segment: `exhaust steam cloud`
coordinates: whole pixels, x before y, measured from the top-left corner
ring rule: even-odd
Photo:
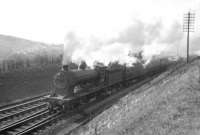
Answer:
[[[136,62],[136,58],[130,57],[129,53],[135,53],[139,51],[143,51],[144,57],[148,62],[154,55],[171,56],[185,56],[185,46],[186,42],[185,41],[184,34],[181,30],[181,24],[176,21],[172,23],[168,26],[163,27],[163,22],[159,20],[154,23],[147,24],[139,20],[134,20],[132,24],[128,27],[119,33],[118,35],[108,39],[104,39],[92,36],[80,36],[78,32],[72,32],[68,33],[65,39],[64,51],[63,64],[69,64],[71,61],[79,64],[81,60],[85,60],[87,62],[88,66],[92,67],[95,61],[101,62],[107,65],[111,62],[118,61],[122,64],[126,63],[128,65],[132,65],[132,63]],[[200,38],[194,36],[192,42],[195,45],[191,46],[192,53],[197,53],[196,49],[198,48],[196,44],[200,41]]]

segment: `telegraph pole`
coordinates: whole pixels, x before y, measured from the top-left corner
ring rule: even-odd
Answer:
[[[195,17],[195,13],[191,13],[190,11],[186,14],[184,14],[184,21],[183,28],[183,32],[187,32],[187,64],[189,61],[189,38],[190,32],[194,32],[194,27]]]

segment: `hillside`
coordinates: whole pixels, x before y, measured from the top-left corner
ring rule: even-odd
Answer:
[[[126,96],[122,98],[114,105],[110,108],[99,115],[84,126],[79,128],[78,130],[72,133],[72,135],[92,135],[96,134],[101,135],[179,135],[177,134],[186,135],[196,135],[200,134],[200,86],[199,82],[200,72],[200,68],[199,66],[200,60],[196,60],[190,64],[182,67],[168,76],[170,70],[161,75],[157,78],[137,89]]]
[[[63,49],[63,45],[51,45],[39,42],[32,41],[24,39],[11,36],[1,35],[0,36],[0,60],[7,59],[13,55],[18,54],[22,54],[28,57],[29,56],[30,58],[30,54],[32,56],[44,53],[44,52],[49,55],[57,55],[61,54]]]

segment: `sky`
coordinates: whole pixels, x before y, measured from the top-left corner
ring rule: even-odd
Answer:
[[[129,0],[63,0],[19,0],[15,1],[11,0],[0,0],[0,33],[10,35],[21,37],[33,40],[46,42],[51,43],[63,43],[65,35],[70,31],[78,31],[84,34],[93,34],[96,36],[106,37],[113,36],[118,32],[124,29],[133,23],[134,19],[139,19],[148,23],[154,23],[158,19],[165,20],[166,25],[170,20],[177,19],[178,21],[182,21],[182,14],[186,12],[190,9],[197,10],[197,5],[200,4],[197,0]]]
[[[182,31],[183,14],[188,12],[190,10],[196,12],[196,21],[199,22],[198,14],[200,14],[200,0],[83,0],[20,0],[16,1],[10,0],[0,0],[0,34],[15,36],[41,42],[57,44],[65,44],[65,52],[71,53],[70,58],[76,60],[81,58],[88,59],[92,62],[99,57],[98,60],[107,59],[116,59],[116,57],[112,58],[110,57],[119,53],[121,58],[129,51],[141,49],[145,52],[146,56],[150,56],[154,54],[160,53],[164,50],[170,50],[170,45],[182,44],[185,36]],[[198,29],[193,34],[195,38],[194,43],[198,43]],[[102,54],[107,54],[105,57],[101,58]],[[75,47],[68,44],[73,42]],[[95,59],[91,60],[92,56]],[[195,26],[198,27],[197,22]]]

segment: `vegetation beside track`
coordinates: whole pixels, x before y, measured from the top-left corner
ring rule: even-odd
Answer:
[[[56,65],[47,65],[49,66],[45,66],[36,68],[31,68],[27,70],[21,71],[12,72],[1,74],[0,75],[0,92],[1,90],[0,99],[0,105],[10,103],[14,101],[23,99],[29,97],[31,97],[42,94],[49,91],[49,90],[53,88],[52,81],[52,79],[54,75],[60,68],[60,66]]]
[[[170,74],[166,73],[153,80],[148,84],[143,85],[142,87],[122,98],[118,103],[114,105],[110,108],[102,113],[87,124],[81,127],[78,131],[74,132],[76,134],[88,135],[92,134],[115,135],[146,134],[154,135],[155,134],[199,134],[199,128],[200,124],[199,119],[200,110],[199,104],[200,94],[199,89],[200,91],[199,77],[200,73],[199,66],[199,59],[187,65],[184,65],[176,70]],[[162,79],[159,83],[155,83],[156,81],[161,79],[163,75],[167,76]],[[142,91],[144,92],[137,92]]]

